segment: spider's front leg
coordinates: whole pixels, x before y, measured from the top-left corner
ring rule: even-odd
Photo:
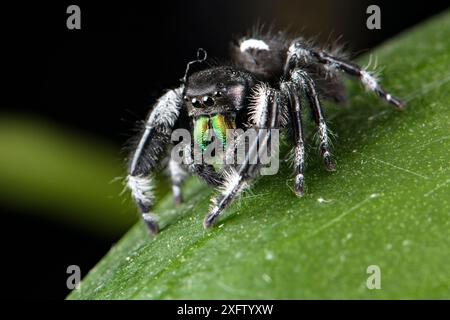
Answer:
[[[238,165],[237,170],[232,170],[224,174],[224,179],[221,194],[214,199],[212,208],[204,220],[204,227],[208,228],[212,226],[226,207],[238,197],[256,175],[260,164],[254,164],[252,159],[256,159],[258,153],[266,149],[270,141],[272,133],[270,129],[277,129],[279,125],[280,103],[280,94],[279,92],[264,85],[259,85],[255,91],[254,100],[252,119],[253,125],[251,129],[257,130],[256,139],[249,142],[248,150],[241,164]]]
[[[170,90],[158,99],[145,124],[145,128],[140,138],[136,148],[130,159],[128,176],[126,177],[127,186],[130,190],[133,198],[140,210],[142,216],[150,232],[154,234],[158,233],[159,229],[156,218],[151,212],[154,200],[152,174],[156,168],[164,154],[165,148],[170,142],[172,130],[179,116],[182,105],[182,100],[183,86],[173,90]]]

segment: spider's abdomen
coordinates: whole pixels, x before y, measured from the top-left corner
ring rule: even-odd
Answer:
[[[276,34],[254,35],[255,36],[241,38],[238,42],[233,44],[231,49],[233,58],[239,67],[249,71],[261,80],[270,82],[282,76],[283,72],[284,64],[286,60],[286,54],[288,46],[282,33],[278,33]]]

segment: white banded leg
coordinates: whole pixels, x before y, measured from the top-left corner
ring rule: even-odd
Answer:
[[[287,70],[291,66],[296,66],[300,61],[313,62],[317,62],[329,66],[330,70],[336,69],[342,71],[351,76],[357,77],[367,90],[374,92],[382,99],[399,109],[405,109],[406,103],[387,92],[382,88],[377,79],[372,73],[364,69],[353,63],[332,55],[322,50],[316,50],[309,47],[303,42],[297,40],[292,43],[289,49],[288,53]]]
[[[130,161],[129,168],[129,173],[126,179],[126,183],[131,192],[132,197],[136,203],[141,213],[143,219],[151,233],[156,234],[159,230],[156,217],[151,212],[154,200],[152,180],[151,174],[163,156],[166,146],[170,144],[170,136],[175,123],[178,118],[182,102],[182,97],[183,87],[169,91],[159,98],[153,109],[150,113],[146,122],[145,127]]]
[[[259,166],[258,164],[252,164],[252,160],[259,151],[267,147],[271,134],[270,130],[278,127],[278,119],[280,108],[280,93],[264,85],[262,85],[257,88],[253,97],[252,112],[253,129],[267,129],[265,130],[259,130],[255,140],[250,142],[248,152],[246,153],[242,164],[240,164],[237,171],[231,170],[224,175],[224,182],[219,196],[213,199],[213,203],[209,213],[205,218],[203,227],[208,228],[212,226],[226,207],[236,199],[249,184],[254,177]]]
[[[294,166],[295,184],[294,191],[298,197],[302,197],[304,194],[304,182],[305,160],[305,145],[301,111],[302,108],[301,103],[301,99],[294,83],[288,82],[283,82],[280,87],[287,100],[289,101],[288,107],[293,131],[293,136],[295,145],[294,150]]]
[[[316,91],[314,82],[309,75],[305,72],[299,69],[294,69],[291,73],[291,79],[297,86],[301,90],[305,93],[308,100],[313,113],[315,122],[318,127],[319,141],[319,147],[320,153],[324,161],[325,166],[328,171],[335,171],[335,165],[332,159],[330,148],[330,144],[328,134],[328,129],[319,98],[317,91]]]
[[[181,167],[180,163],[179,163],[171,158],[169,161],[168,167],[171,179],[172,185],[172,189],[173,197],[174,201],[177,206],[181,204],[183,200],[181,189],[181,186],[187,175],[187,172]]]

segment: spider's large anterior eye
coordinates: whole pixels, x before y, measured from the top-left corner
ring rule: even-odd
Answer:
[[[191,101],[191,102],[193,106],[193,107],[198,108],[202,107],[201,106],[200,100],[199,102],[196,98],[193,98]]]
[[[210,107],[208,106],[213,106],[214,104],[214,99],[209,96],[204,96],[203,99],[203,103],[204,105]]]

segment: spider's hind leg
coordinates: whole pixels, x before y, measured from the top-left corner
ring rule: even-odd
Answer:
[[[357,77],[367,90],[374,92],[381,98],[392,105],[401,110],[405,108],[406,103],[387,92],[382,88],[377,79],[372,73],[364,69],[353,63],[332,55],[323,50],[317,50],[310,47],[301,41],[297,40],[290,45],[287,58],[286,69],[293,65],[297,65],[302,62],[319,63],[327,66],[329,70],[339,70],[351,76]]]

